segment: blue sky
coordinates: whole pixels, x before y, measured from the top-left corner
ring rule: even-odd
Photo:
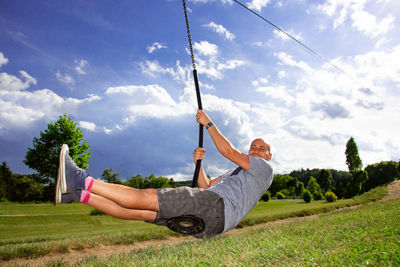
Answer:
[[[269,0],[242,1],[248,6],[316,51],[346,72],[350,78],[309,52],[301,46],[237,4],[228,0],[188,0],[189,17],[204,109],[234,146],[247,153],[249,144],[255,137],[262,137],[272,145],[272,162],[276,173],[285,173],[302,168],[329,168],[347,170],[344,151],[346,143],[351,136],[355,137],[364,166],[382,160],[400,160],[400,104],[400,3],[396,0],[289,0],[285,1]],[[105,168],[113,168],[124,180],[137,174],[172,177],[176,180],[192,180],[194,168],[192,153],[197,145],[198,126],[195,121],[196,101],[182,2],[177,0],[137,1],[41,1],[1,0],[0,5],[0,160],[7,162],[14,173],[33,173],[22,162],[33,138],[64,113],[77,122],[90,146],[89,174],[99,177]],[[216,151],[209,136],[205,133],[206,158],[204,165],[207,173],[215,177],[234,167]]]

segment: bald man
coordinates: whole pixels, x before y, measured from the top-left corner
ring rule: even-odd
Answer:
[[[72,200],[80,201],[116,218],[132,220],[139,220],[167,226],[170,219],[183,216],[190,216],[201,219],[204,223],[204,229],[199,233],[192,234],[197,237],[203,237],[221,234],[234,228],[243,220],[271,185],[273,177],[273,170],[269,163],[272,155],[270,145],[260,138],[253,140],[247,154],[241,152],[234,147],[212,122],[208,115],[203,110],[197,110],[196,121],[206,127],[219,153],[239,167],[213,179],[208,178],[201,164],[198,180],[198,188],[183,187],[175,188],[149,189],[137,189],[122,185],[105,183],[87,175],[85,171],[77,167],[68,154],[68,145],[63,145],[60,154],[60,163],[56,185],[55,204],[68,202]],[[198,146],[193,153],[193,161],[204,160],[206,150]]]

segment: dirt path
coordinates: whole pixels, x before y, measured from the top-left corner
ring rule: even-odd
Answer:
[[[170,237],[164,240],[152,240],[134,243],[130,245],[98,246],[100,247],[81,250],[73,250],[68,253],[54,253],[35,259],[15,259],[8,262],[0,262],[0,266],[13,266],[17,265],[32,266],[44,266],[46,262],[62,261],[72,264],[90,256],[95,256],[99,258],[106,258],[110,256],[122,253],[127,253],[133,250],[151,247],[173,246],[185,242],[201,242],[201,240],[190,236],[186,236],[182,237]],[[264,226],[278,225],[295,221],[313,219],[319,216],[319,214],[301,217],[296,217],[259,224],[251,227],[247,227],[239,229],[237,228],[232,230],[227,233],[223,234],[223,236],[235,235],[251,229],[256,229],[266,227]],[[386,201],[400,198],[400,179],[388,185],[388,195],[379,201]],[[353,206],[345,209],[352,209],[360,206]]]

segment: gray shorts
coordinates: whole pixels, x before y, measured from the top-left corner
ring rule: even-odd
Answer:
[[[214,192],[205,189],[185,187],[180,187],[178,188],[165,188],[157,189],[157,193],[159,205],[159,209],[155,221],[151,223],[159,225],[167,226],[168,219],[188,215],[194,216],[202,219],[206,225],[203,232],[193,236],[198,237],[203,237],[215,235],[222,233],[224,229],[224,203],[222,198]]]

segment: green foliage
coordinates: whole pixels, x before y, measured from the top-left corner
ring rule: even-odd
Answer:
[[[369,165],[364,169],[368,174],[368,178],[362,185],[362,192],[366,192],[380,185],[388,183],[394,181],[400,174],[398,168],[398,163],[394,161],[382,161],[382,162]]]
[[[362,185],[367,179],[368,181],[368,173],[365,171],[360,170],[353,173],[353,178],[348,185],[346,196],[348,198],[358,195],[361,193]]]
[[[163,176],[156,177],[153,173],[149,176],[143,177],[142,175],[138,174],[137,175],[124,182],[123,184],[131,187],[140,189],[153,188],[159,188],[176,187],[176,184],[172,178],[162,177]]]
[[[362,162],[359,156],[358,148],[356,143],[353,137],[351,137],[348,141],[346,145],[346,149],[345,153],[346,157],[346,163],[348,167],[350,173],[353,173],[357,171],[362,169]]]
[[[286,196],[293,196],[293,198],[296,194],[296,192],[301,190],[301,185],[299,185],[297,179],[289,175],[285,175],[277,174],[274,177],[273,181],[269,190],[270,191],[272,196],[276,195],[278,191],[286,190],[288,191],[284,193]]]
[[[338,198],[337,197],[332,191],[327,191],[325,194],[325,199],[329,202],[333,202],[337,201]]]
[[[43,198],[44,185],[41,182],[41,178],[37,175],[23,175],[13,174],[4,161],[0,168],[0,189],[1,195],[0,199],[6,199],[10,201],[22,202],[37,201],[41,201]]]
[[[65,115],[60,116],[56,122],[47,124],[47,128],[44,132],[40,132],[40,138],[33,138],[33,148],[28,149],[24,162],[29,167],[37,171],[42,176],[50,178],[56,178],[59,159],[59,154],[62,144],[67,144],[69,147],[69,154],[76,164],[81,168],[86,169],[88,166],[88,160],[91,154],[87,151],[89,147],[88,143],[86,142],[80,129],[73,120]]]
[[[277,199],[286,199],[286,197],[284,193],[280,191],[280,193],[279,191],[276,195]]]
[[[302,195],[303,199],[306,203],[310,203],[312,199],[312,195],[309,190],[306,189],[305,191],[304,189],[303,196]]]
[[[299,182],[298,180],[295,191],[296,196],[302,196],[304,189],[305,191],[304,184],[303,182]]]
[[[313,195],[317,195],[315,194],[320,191],[320,187],[316,180],[316,178],[312,177],[311,177],[307,185],[306,189],[310,191],[309,192]]]
[[[269,201],[271,197],[271,193],[268,191],[266,191],[261,198],[262,201],[267,202]]]
[[[9,188],[12,181],[12,173],[10,169],[8,167],[6,162],[4,161],[0,167],[0,200],[4,198],[7,198],[8,192],[8,188]]]
[[[324,198],[324,196],[321,191],[317,191],[313,196],[314,200],[323,200]]]
[[[320,186],[324,191],[325,192],[329,190],[333,187],[334,183],[332,176],[330,171],[325,169],[321,169],[318,175],[317,180],[317,181]]]
[[[101,179],[106,182],[108,183],[121,184],[122,184],[122,182],[119,178],[120,173],[113,173],[113,168],[109,169],[110,168],[106,168],[103,172],[101,176]]]

